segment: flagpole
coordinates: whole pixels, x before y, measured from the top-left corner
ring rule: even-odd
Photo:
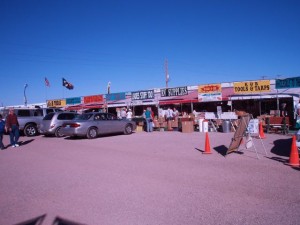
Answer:
[[[165,63],[165,74],[166,88],[168,88],[169,75],[168,74],[168,61],[166,58]]]

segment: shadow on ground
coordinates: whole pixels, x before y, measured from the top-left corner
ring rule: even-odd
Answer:
[[[43,222],[46,216],[46,214],[39,216],[35,218],[16,224],[14,225],[42,225]],[[68,220],[60,217],[56,217],[53,222],[52,225],[86,225],[84,224]]]

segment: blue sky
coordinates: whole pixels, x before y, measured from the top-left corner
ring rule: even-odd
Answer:
[[[169,87],[262,79],[262,77],[273,79],[280,74],[282,78],[300,76],[300,4],[299,0],[177,0],[168,1],[160,0],[100,0],[96,1],[88,0],[0,0],[0,67],[1,87],[0,106],[23,104],[24,100],[23,93],[25,83],[29,84],[26,93],[28,103],[43,102],[47,99],[57,99],[106,93],[107,82],[111,81],[111,93],[144,90],[165,86],[165,59],[168,59],[168,68],[170,76]],[[62,86],[62,76],[76,87],[71,91]],[[52,86],[47,89],[44,82],[46,76]]]

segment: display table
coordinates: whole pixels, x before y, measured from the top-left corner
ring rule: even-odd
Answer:
[[[183,121],[181,122],[182,128],[182,133],[190,133],[194,132],[194,125],[193,121]]]

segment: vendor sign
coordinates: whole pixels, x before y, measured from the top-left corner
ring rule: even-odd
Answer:
[[[199,85],[198,88],[198,100],[199,102],[212,101],[221,101],[222,99],[222,91],[221,84],[211,84],[207,85]]]
[[[66,106],[66,101],[65,99],[62,99],[58,100],[48,100],[47,103],[47,107],[62,107]]]
[[[292,77],[294,78],[280,79],[276,79],[275,82],[276,83],[275,88],[278,89],[284,89],[295,88],[299,88],[300,86],[300,77]]]
[[[68,105],[81,104],[81,97],[76,97],[72,98],[66,98],[66,104]]]
[[[91,96],[86,96],[83,98],[84,104],[95,103],[102,103],[103,101],[103,95],[95,95]]]
[[[122,100],[126,99],[126,93],[124,92],[122,92],[120,93],[107,94],[106,97],[106,101],[115,101]]]
[[[131,97],[132,101],[140,100],[153,99],[154,99],[154,90],[144,90],[146,91],[142,91],[132,92]]]
[[[162,89],[160,90],[161,96],[162,97],[168,97],[179,96],[188,95],[188,91],[187,86],[183,87],[169,88]]]
[[[238,94],[253,93],[270,92],[271,88],[270,87],[270,80],[262,80],[260,81],[239,82],[235,82],[234,85],[234,93]]]

